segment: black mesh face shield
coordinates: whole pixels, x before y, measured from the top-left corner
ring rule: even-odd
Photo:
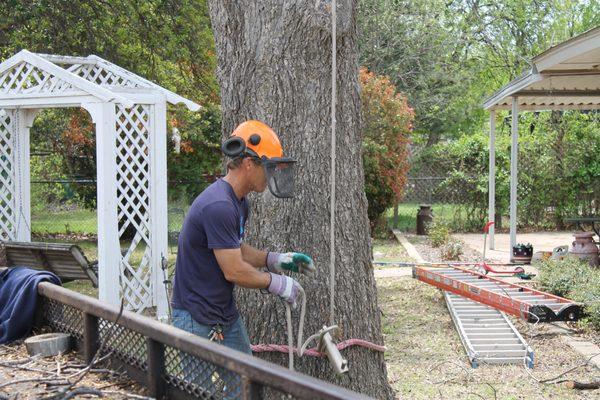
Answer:
[[[263,160],[263,164],[265,169],[269,190],[275,197],[282,198],[290,198],[294,196],[294,191],[295,185],[294,178],[294,168],[295,160],[283,158],[279,159],[273,159]]]

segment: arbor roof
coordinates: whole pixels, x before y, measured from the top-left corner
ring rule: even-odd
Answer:
[[[130,107],[145,94],[159,93],[165,96],[167,102],[173,104],[183,103],[192,111],[200,110],[200,105],[95,55],[84,57],[78,57],[33,53],[26,50],[22,50],[0,64],[0,107],[48,105],[54,104],[65,105],[78,103],[72,99],[80,99],[88,96],[105,101],[117,103]]]
[[[532,59],[532,67],[527,73],[511,82],[497,91],[484,102],[483,108],[487,110],[510,109],[513,97],[518,97],[518,105],[521,110],[583,109],[595,109],[600,108],[600,27],[596,27],[578,36],[572,38],[546,50]]]

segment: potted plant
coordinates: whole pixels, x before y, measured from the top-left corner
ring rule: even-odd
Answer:
[[[518,263],[529,264],[531,261],[533,253],[533,246],[529,243],[526,244],[522,243],[517,243],[512,249],[512,256],[514,262]]]

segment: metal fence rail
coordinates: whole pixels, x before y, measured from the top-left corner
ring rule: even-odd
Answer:
[[[97,352],[109,354],[111,362],[124,368],[131,378],[139,382],[147,388],[151,397],[181,399],[262,399],[264,387],[302,399],[369,399],[366,396],[236,351],[150,318],[126,311],[119,318],[119,308],[50,283],[39,283],[38,290],[42,300],[38,308],[38,324],[48,325],[52,330],[71,334],[86,363],[90,363]]]

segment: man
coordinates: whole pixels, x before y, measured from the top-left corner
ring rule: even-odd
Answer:
[[[283,157],[283,151],[278,137],[270,127],[259,121],[250,120],[243,123],[236,128],[229,139],[223,143],[222,150],[229,158],[227,175],[204,190],[194,201],[189,210],[180,233],[172,300],[173,315],[172,319],[175,326],[251,355],[250,344],[246,330],[234,303],[233,290],[235,285],[247,288],[264,289],[295,306],[300,286],[294,279],[280,273],[285,270],[310,275],[316,270],[310,257],[301,253],[282,253],[261,251],[243,243],[245,227],[248,216],[248,205],[246,197],[250,192],[263,192],[267,186],[276,197],[293,197],[293,159]]]

